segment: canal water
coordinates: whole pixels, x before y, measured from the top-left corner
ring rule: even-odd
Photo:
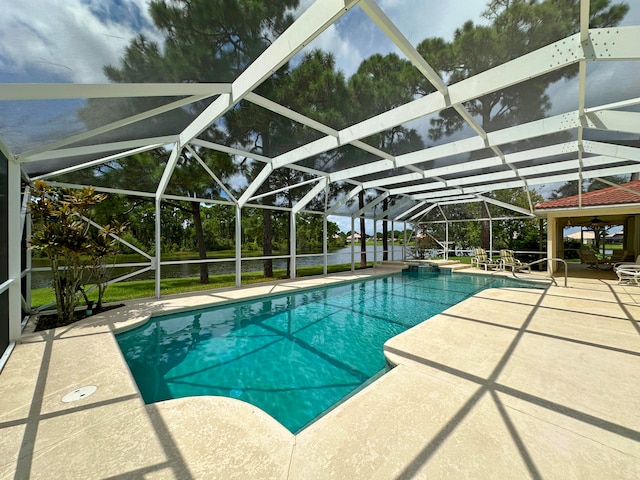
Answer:
[[[182,278],[199,276],[199,264],[183,264],[181,265],[167,265],[161,267],[161,278]],[[328,252],[328,265],[351,263],[351,246]],[[208,267],[210,275],[231,274],[235,273],[235,259],[223,262],[210,263]],[[50,272],[32,272],[32,288],[51,287],[52,276]],[[323,264],[323,255],[311,257],[296,257],[297,267],[318,266]],[[242,272],[262,271],[263,260],[242,260]],[[143,267],[114,267],[111,278],[115,278],[142,268]],[[130,280],[154,279],[155,271],[149,271],[135,276]],[[273,269],[286,269],[286,259],[273,259]],[[402,261],[403,248],[395,245],[393,251],[393,259]],[[373,261],[373,245],[367,245],[367,261]],[[376,246],[377,260],[382,261],[383,249],[381,244]],[[357,264],[360,260],[359,246],[356,246],[354,257]],[[389,260],[391,260],[391,245],[389,245]]]

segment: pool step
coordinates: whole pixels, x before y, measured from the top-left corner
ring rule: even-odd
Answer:
[[[467,269],[471,268],[471,264],[465,264],[461,263],[457,262],[459,263],[452,263],[443,265],[439,265],[440,270],[447,271],[445,270],[451,271],[455,271]]]
[[[443,273],[450,273],[455,270],[460,270],[472,267],[468,264],[463,264],[456,260],[417,260],[415,261],[410,261],[403,263],[409,271],[418,271],[422,269],[433,271],[438,269]]]
[[[454,271],[470,268],[470,264],[464,264],[457,261],[446,260],[438,261],[438,267],[442,273],[450,273]]]

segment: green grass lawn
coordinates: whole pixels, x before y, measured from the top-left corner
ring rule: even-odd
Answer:
[[[161,261],[191,260],[198,260],[200,255],[196,252],[172,252],[170,253],[162,253]],[[147,263],[150,261],[145,257],[136,253],[116,254],[116,263]],[[220,250],[218,251],[211,251],[207,252],[207,258],[212,259],[235,259],[235,250]],[[49,260],[45,257],[33,256],[32,261],[34,267],[38,267],[49,266]],[[255,250],[242,250],[242,258],[248,258],[261,256],[263,252]],[[287,255],[289,252],[282,252],[274,251],[274,255]],[[113,261],[111,259],[109,263]]]
[[[161,294],[166,295],[190,292],[226,287],[235,286],[235,274],[223,274],[221,275],[209,275],[209,284],[201,284],[198,277],[161,279]],[[108,303],[141,298],[153,297],[155,293],[155,280],[138,280],[116,283],[108,287],[105,293],[104,302]],[[274,270],[274,276],[266,279],[261,272],[248,272],[242,274],[242,284],[251,284],[283,279],[287,278],[285,269]],[[55,296],[52,288],[39,288],[31,291],[32,307],[38,307],[55,301]],[[297,276],[302,277],[323,274],[323,266],[297,267]],[[351,264],[328,265],[328,274],[350,270]],[[95,301],[97,297],[97,291],[88,293],[89,299]],[[374,263],[368,262],[367,266],[371,267]],[[356,269],[360,268],[357,264]]]

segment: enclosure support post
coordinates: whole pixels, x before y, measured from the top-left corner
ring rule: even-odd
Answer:
[[[296,222],[296,215],[294,211],[291,211],[290,214],[290,262],[290,278],[295,280],[296,276],[296,255],[297,245]]]
[[[155,202],[155,272],[155,297],[160,298],[161,267],[160,263],[161,257],[161,201],[159,197],[156,197]]]
[[[28,308],[31,309],[31,284],[32,276],[31,272],[32,266],[32,250],[29,248],[27,248],[26,257],[26,263],[25,267],[27,271],[26,276],[26,281],[25,302]],[[27,212],[25,222],[26,236],[26,241],[27,247],[30,243],[32,232],[32,220],[31,215]]]
[[[240,205],[236,205],[235,210],[235,274],[235,281],[236,287],[240,287],[242,279],[241,278],[241,209]]]
[[[489,246],[490,256],[493,252],[493,228],[492,230],[493,224],[493,222],[490,218],[489,223]]]
[[[354,230],[355,226],[355,220],[353,216],[351,218],[351,271],[354,272],[355,270],[355,262],[354,258],[355,252],[355,245],[354,240],[355,234]]]
[[[326,275],[328,274],[328,225],[327,216],[323,214],[323,274]]]
[[[558,233],[558,225],[557,218],[549,216],[547,219],[547,257],[552,258],[557,257],[556,252],[556,244]],[[556,270],[557,266],[557,262],[552,260],[547,262],[547,269],[549,276],[553,276],[553,274]]]
[[[161,178],[155,193],[155,210],[156,214],[155,221],[155,254],[156,252],[155,265],[156,269],[155,274],[155,294],[156,298],[160,298],[161,270],[161,198],[164,193],[179,159],[181,148],[178,144],[174,144],[167,163],[165,167]]]
[[[444,259],[448,261],[449,249],[449,221],[445,222],[445,249]]]
[[[543,236],[544,232],[543,227],[544,226],[543,222],[544,222],[542,218],[540,218],[539,221],[538,225],[539,231],[539,251],[542,252],[543,250],[543,246],[544,240]],[[544,254],[540,254],[539,257],[540,260],[544,258]]]
[[[21,213],[21,169],[19,164],[9,160],[8,164],[7,187],[7,226],[8,280],[13,281],[8,285],[9,342],[18,342],[21,337],[21,318],[22,314],[21,295],[21,253],[22,237],[20,225]]]
[[[30,191],[30,187],[27,185],[22,193],[22,202],[20,218],[21,255],[24,255],[24,267],[21,260],[21,271],[20,275],[21,291],[21,295],[23,302],[23,312],[31,312],[31,284],[32,252],[29,247],[31,236],[31,218],[28,206],[31,196]]]
[[[407,250],[406,252],[407,246],[407,226],[406,222],[403,222],[403,237],[404,235],[403,244],[403,260],[406,260],[407,258]]]

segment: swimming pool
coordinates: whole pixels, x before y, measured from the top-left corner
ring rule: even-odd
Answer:
[[[483,275],[404,272],[399,274],[301,291],[292,294],[267,297],[152,318],[144,325],[116,336],[119,344],[146,403],[195,395],[216,395],[238,398],[261,408],[295,433],[386,369],[383,345],[385,341],[484,289],[494,287],[531,287],[533,284],[509,278]]]

